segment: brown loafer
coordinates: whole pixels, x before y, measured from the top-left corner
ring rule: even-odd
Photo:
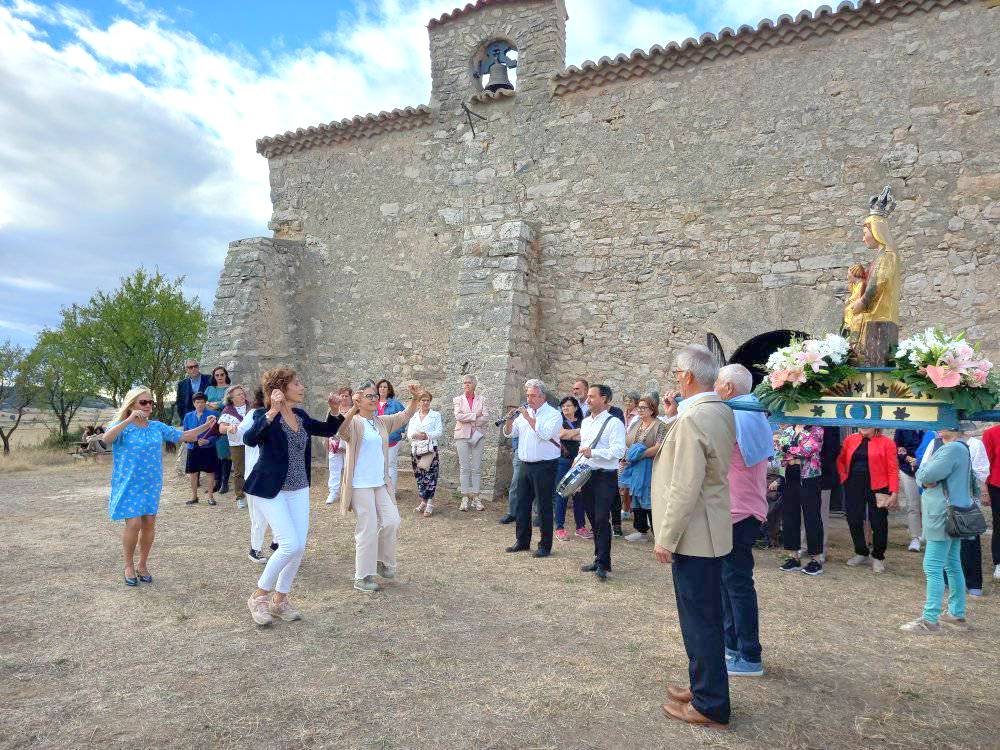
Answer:
[[[712,721],[696,710],[691,703],[680,703],[669,701],[661,706],[662,710],[665,716],[696,726],[708,728],[723,729],[728,728],[728,724],[724,724]]]
[[[693,697],[690,688],[675,686],[667,686],[666,691],[669,698],[673,701],[679,703],[690,703]]]

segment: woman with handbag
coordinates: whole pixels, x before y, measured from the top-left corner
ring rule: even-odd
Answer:
[[[485,447],[485,433],[489,418],[489,412],[487,402],[483,396],[476,394],[477,380],[473,374],[465,374],[462,379],[463,393],[453,398],[453,405],[455,420],[454,439],[459,462],[461,502],[459,511],[467,511],[470,507],[481,512],[484,508],[480,498],[483,452]]]
[[[927,447],[921,459],[921,463],[930,460],[936,450],[948,442],[959,441],[968,448],[971,458],[971,468],[974,478],[980,483],[985,483],[989,476],[990,466],[988,454],[983,441],[974,436],[967,435],[977,429],[974,422],[961,422],[957,431],[939,431]],[[982,550],[980,534],[964,536],[961,541],[960,554],[963,572],[965,576],[968,595],[974,598],[983,597]],[[977,488],[976,505],[989,504],[989,495],[984,496],[980,488]]]
[[[871,563],[874,573],[885,572],[884,562],[888,539],[888,510],[897,506],[898,478],[898,463],[895,443],[876,428],[861,428],[858,433],[852,434],[844,441],[837,459],[837,469],[845,490],[845,509],[855,553],[845,564],[853,567]],[[864,526],[866,515],[872,531],[872,545],[870,549],[865,536]]]
[[[433,500],[439,476],[439,461],[437,440],[443,434],[443,423],[440,413],[431,409],[432,395],[425,390],[418,397],[420,408],[409,421],[407,429],[407,437],[411,444],[411,460],[421,502],[414,511],[428,517],[433,516]]]
[[[973,500],[978,487],[972,472],[972,461],[968,446],[957,440],[958,432],[941,430],[942,444],[926,457],[915,475],[915,481],[925,489],[921,498],[923,535],[926,542],[923,563],[926,580],[926,600],[922,617],[901,626],[902,631],[918,634],[939,633],[942,625],[962,629],[966,628],[966,582],[961,563],[962,526],[969,532],[974,521],[972,513],[978,511]],[[949,592],[947,613],[941,613],[945,585],[944,572],[948,574]],[[979,520],[984,520],[980,511]]]

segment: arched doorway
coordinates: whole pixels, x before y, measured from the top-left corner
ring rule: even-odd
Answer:
[[[766,374],[764,366],[770,355],[776,350],[789,344],[793,338],[808,338],[809,334],[799,331],[783,329],[771,331],[757,335],[741,344],[728,359],[728,364],[740,364],[747,368],[752,374],[754,387],[762,381]]]

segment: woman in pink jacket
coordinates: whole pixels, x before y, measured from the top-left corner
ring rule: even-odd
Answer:
[[[472,375],[464,375],[463,380],[463,394],[453,398],[455,421],[454,437],[460,466],[461,511],[467,511],[471,505],[475,510],[483,511],[484,507],[479,497],[480,492],[482,456],[485,444],[485,432],[489,417],[489,413],[486,401],[482,396],[476,394],[477,378]]]

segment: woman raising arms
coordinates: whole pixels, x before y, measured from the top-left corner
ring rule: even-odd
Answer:
[[[210,416],[205,424],[184,432],[156,420],[150,420],[153,404],[151,392],[143,385],[129,391],[103,438],[111,447],[113,454],[113,468],[109,506],[109,515],[112,521],[125,521],[125,528],[122,537],[124,565],[124,583],[129,586],[152,582],[147,565],[155,534],[155,523],[162,487],[162,446],[164,442],[194,442],[202,432],[214,424],[215,418]],[[134,554],[138,544],[139,550],[139,565],[135,567]]]

